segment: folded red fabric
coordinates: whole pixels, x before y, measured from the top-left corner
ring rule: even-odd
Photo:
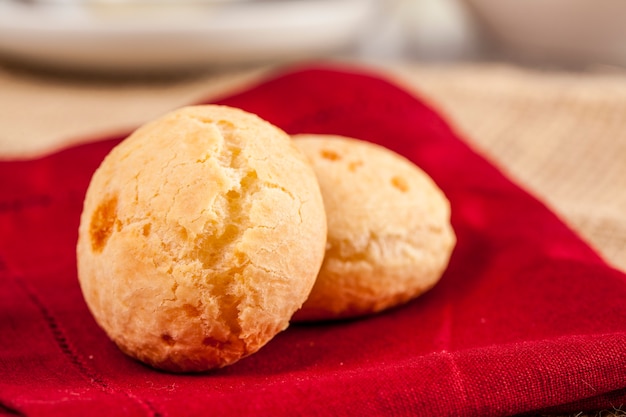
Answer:
[[[626,402],[626,276],[610,267],[541,203],[510,181],[490,163],[470,149],[436,112],[405,91],[378,77],[363,73],[309,67],[284,74],[219,102],[254,112],[291,133],[325,133],[346,135],[381,144],[409,158],[431,175],[449,197],[458,243],[445,276],[434,289],[409,304],[372,317],[343,322],[291,326],[260,351],[230,367],[200,375],[174,375],[155,371],[123,355],[97,326],[82,299],[76,276],[75,246],[83,196],[93,171],[120,137],[68,149],[37,160],[0,162],[0,414],[38,416],[103,415],[156,416],[245,415],[265,416],[298,415],[380,415],[495,416],[540,412],[567,412],[618,407]]]

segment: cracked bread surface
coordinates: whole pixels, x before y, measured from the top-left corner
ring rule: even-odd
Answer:
[[[323,258],[326,235],[326,219],[318,183],[310,164],[283,131],[249,113],[225,106],[208,105],[181,108],[143,126],[112,150],[94,174],[86,195],[80,224],[77,251],[79,280],[84,297],[97,322],[124,352],[157,368],[179,372],[202,371],[227,365],[255,352],[286,327],[292,315],[302,304],[310,292]]]
[[[404,303],[422,294],[436,284],[446,268],[456,241],[455,235],[450,223],[450,204],[443,193],[429,176],[407,159],[383,147],[351,138],[328,135],[293,135],[295,145],[307,155],[316,173],[324,201],[328,225],[328,237],[324,262],[310,296],[293,318],[298,321],[325,320],[356,317],[373,313]]]

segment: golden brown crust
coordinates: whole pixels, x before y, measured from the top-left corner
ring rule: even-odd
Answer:
[[[328,240],[324,262],[312,292],[300,311],[294,316],[294,320],[319,320],[352,317],[373,313],[406,302],[432,287],[438,281],[446,267],[455,243],[455,236],[450,224],[450,206],[444,195],[428,175],[409,161],[385,148],[351,138],[322,135],[296,135],[293,141],[309,158],[317,175],[323,195],[328,224]]]
[[[79,280],[87,303],[99,324],[123,351],[153,366],[172,371],[201,371],[230,364],[256,351],[287,326],[290,318],[307,298],[322,260],[326,235],[326,220],[318,184],[310,165],[284,132],[255,116],[239,110],[222,106],[196,106],[181,109],[143,126],[110,152],[93,177],[85,199],[77,249]]]

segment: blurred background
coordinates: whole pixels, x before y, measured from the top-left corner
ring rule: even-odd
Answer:
[[[325,57],[354,59],[369,62],[392,61],[444,62],[474,61],[504,61],[539,66],[560,66],[577,69],[600,65],[620,68],[626,64],[626,2],[619,0],[588,1],[584,0],[217,0],[0,0],[0,62],[47,69],[105,73],[178,72],[237,65],[279,62]]]

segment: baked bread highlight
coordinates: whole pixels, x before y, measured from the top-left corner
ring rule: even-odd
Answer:
[[[314,167],[322,191],[328,223],[328,238],[324,262],[309,298],[295,315],[294,320],[324,320],[362,316],[395,306],[417,297],[437,283],[446,268],[456,240],[450,221],[450,205],[443,193],[428,175],[405,158],[383,147],[351,138],[323,135],[298,135],[293,137],[295,145],[306,154]]]
[[[179,372],[202,371],[227,365],[255,352],[286,327],[292,315],[306,299],[313,285],[322,261],[326,239],[326,219],[318,183],[309,163],[284,132],[254,115],[229,107],[208,105],[183,108],[143,126],[112,150],[94,174],[86,195],[79,231],[77,250],[79,281],[86,301],[97,322],[120,348],[129,355],[160,369]]]

